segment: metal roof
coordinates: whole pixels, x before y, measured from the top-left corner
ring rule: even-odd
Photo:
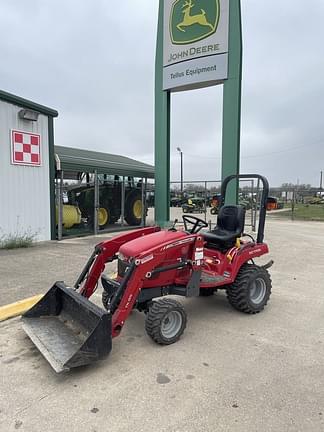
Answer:
[[[56,166],[58,170],[68,171],[89,172],[94,172],[95,169],[100,174],[111,174],[115,175],[139,177],[154,178],[154,166],[123,156],[74,148],[71,147],[55,146],[56,162]]]
[[[0,90],[0,100],[11,103],[11,104],[19,106],[23,108],[30,109],[46,115],[51,117],[55,117],[59,116],[57,111],[53,109],[39,104],[26,99],[20,97],[4,91]]]

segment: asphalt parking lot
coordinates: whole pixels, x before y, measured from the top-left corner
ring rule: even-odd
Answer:
[[[239,431],[324,431],[324,255],[323,250],[324,224],[312,222],[294,222],[268,217],[265,238],[272,252],[258,262],[264,263],[271,258],[276,262],[270,270],[273,282],[273,293],[269,304],[263,313],[253,316],[245,315],[231,309],[222,291],[210,298],[180,299],[188,312],[188,325],[183,337],[174,345],[163,347],[155,345],[144,332],[144,315],[136,311],[132,313],[121,335],[113,341],[113,351],[106,361],[57,376],[21,329],[20,319],[16,318],[0,323],[0,431],[87,431],[91,432],[144,431],[192,432]],[[6,304],[47,290],[55,280],[63,280],[72,285],[98,238],[83,238],[43,244],[29,249],[0,252],[0,304]],[[95,302],[100,302],[100,290],[94,296]]]

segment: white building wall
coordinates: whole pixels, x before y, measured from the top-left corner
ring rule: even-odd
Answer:
[[[23,120],[18,117],[18,113],[22,108],[0,100],[0,238],[9,234],[29,232],[36,235],[36,240],[50,240],[50,201],[49,168],[48,127],[48,117],[44,115],[40,114],[36,122]],[[13,165],[11,162],[11,129],[40,134],[41,138],[41,166],[31,166]]]

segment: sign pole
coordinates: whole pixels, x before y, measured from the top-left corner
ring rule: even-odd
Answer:
[[[170,103],[171,99],[169,91],[163,91],[163,40],[164,18],[164,0],[160,0],[159,5],[159,12],[157,36],[156,56],[155,65],[155,222],[162,227],[166,226],[169,220],[170,214]]]
[[[175,91],[186,91],[220,84],[224,84],[222,163],[222,178],[239,172],[242,61],[241,9],[239,0],[200,0],[198,5],[192,0],[159,0],[159,6],[155,74],[155,222],[162,227],[168,225],[170,214],[170,114],[171,93]],[[230,185],[226,202],[231,203],[237,202],[238,183]]]
[[[242,71],[242,38],[241,9],[240,0],[230,0],[229,5],[229,35],[228,78],[224,83],[223,96],[223,127],[222,150],[222,180],[229,175],[240,173],[240,144],[241,122],[241,93]],[[238,199],[238,182],[233,182],[229,186],[226,199],[226,204],[236,204]]]

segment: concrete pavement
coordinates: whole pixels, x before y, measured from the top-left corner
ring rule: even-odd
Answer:
[[[180,299],[188,313],[188,327],[179,343],[166,347],[157,346],[146,336],[144,328],[144,316],[138,312],[133,312],[121,335],[113,341],[113,350],[108,360],[62,375],[56,375],[22,330],[20,320],[16,318],[0,324],[0,431],[79,431],[104,432],[135,431],[202,432],[227,431],[234,432],[311,431],[318,432],[324,429],[324,288],[323,284],[324,264],[324,225],[320,223],[293,222],[268,218],[266,237],[271,249],[270,256],[262,258],[261,263],[274,258],[275,264],[270,270],[273,281],[273,294],[265,311],[255,316],[244,315],[231,309],[222,291],[210,298]],[[44,245],[22,251],[0,252],[1,279],[0,296],[2,304],[47,290],[55,279],[63,279],[72,284],[98,239],[76,239],[67,242]],[[100,303],[100,291],[93,296],[95,301]]]

